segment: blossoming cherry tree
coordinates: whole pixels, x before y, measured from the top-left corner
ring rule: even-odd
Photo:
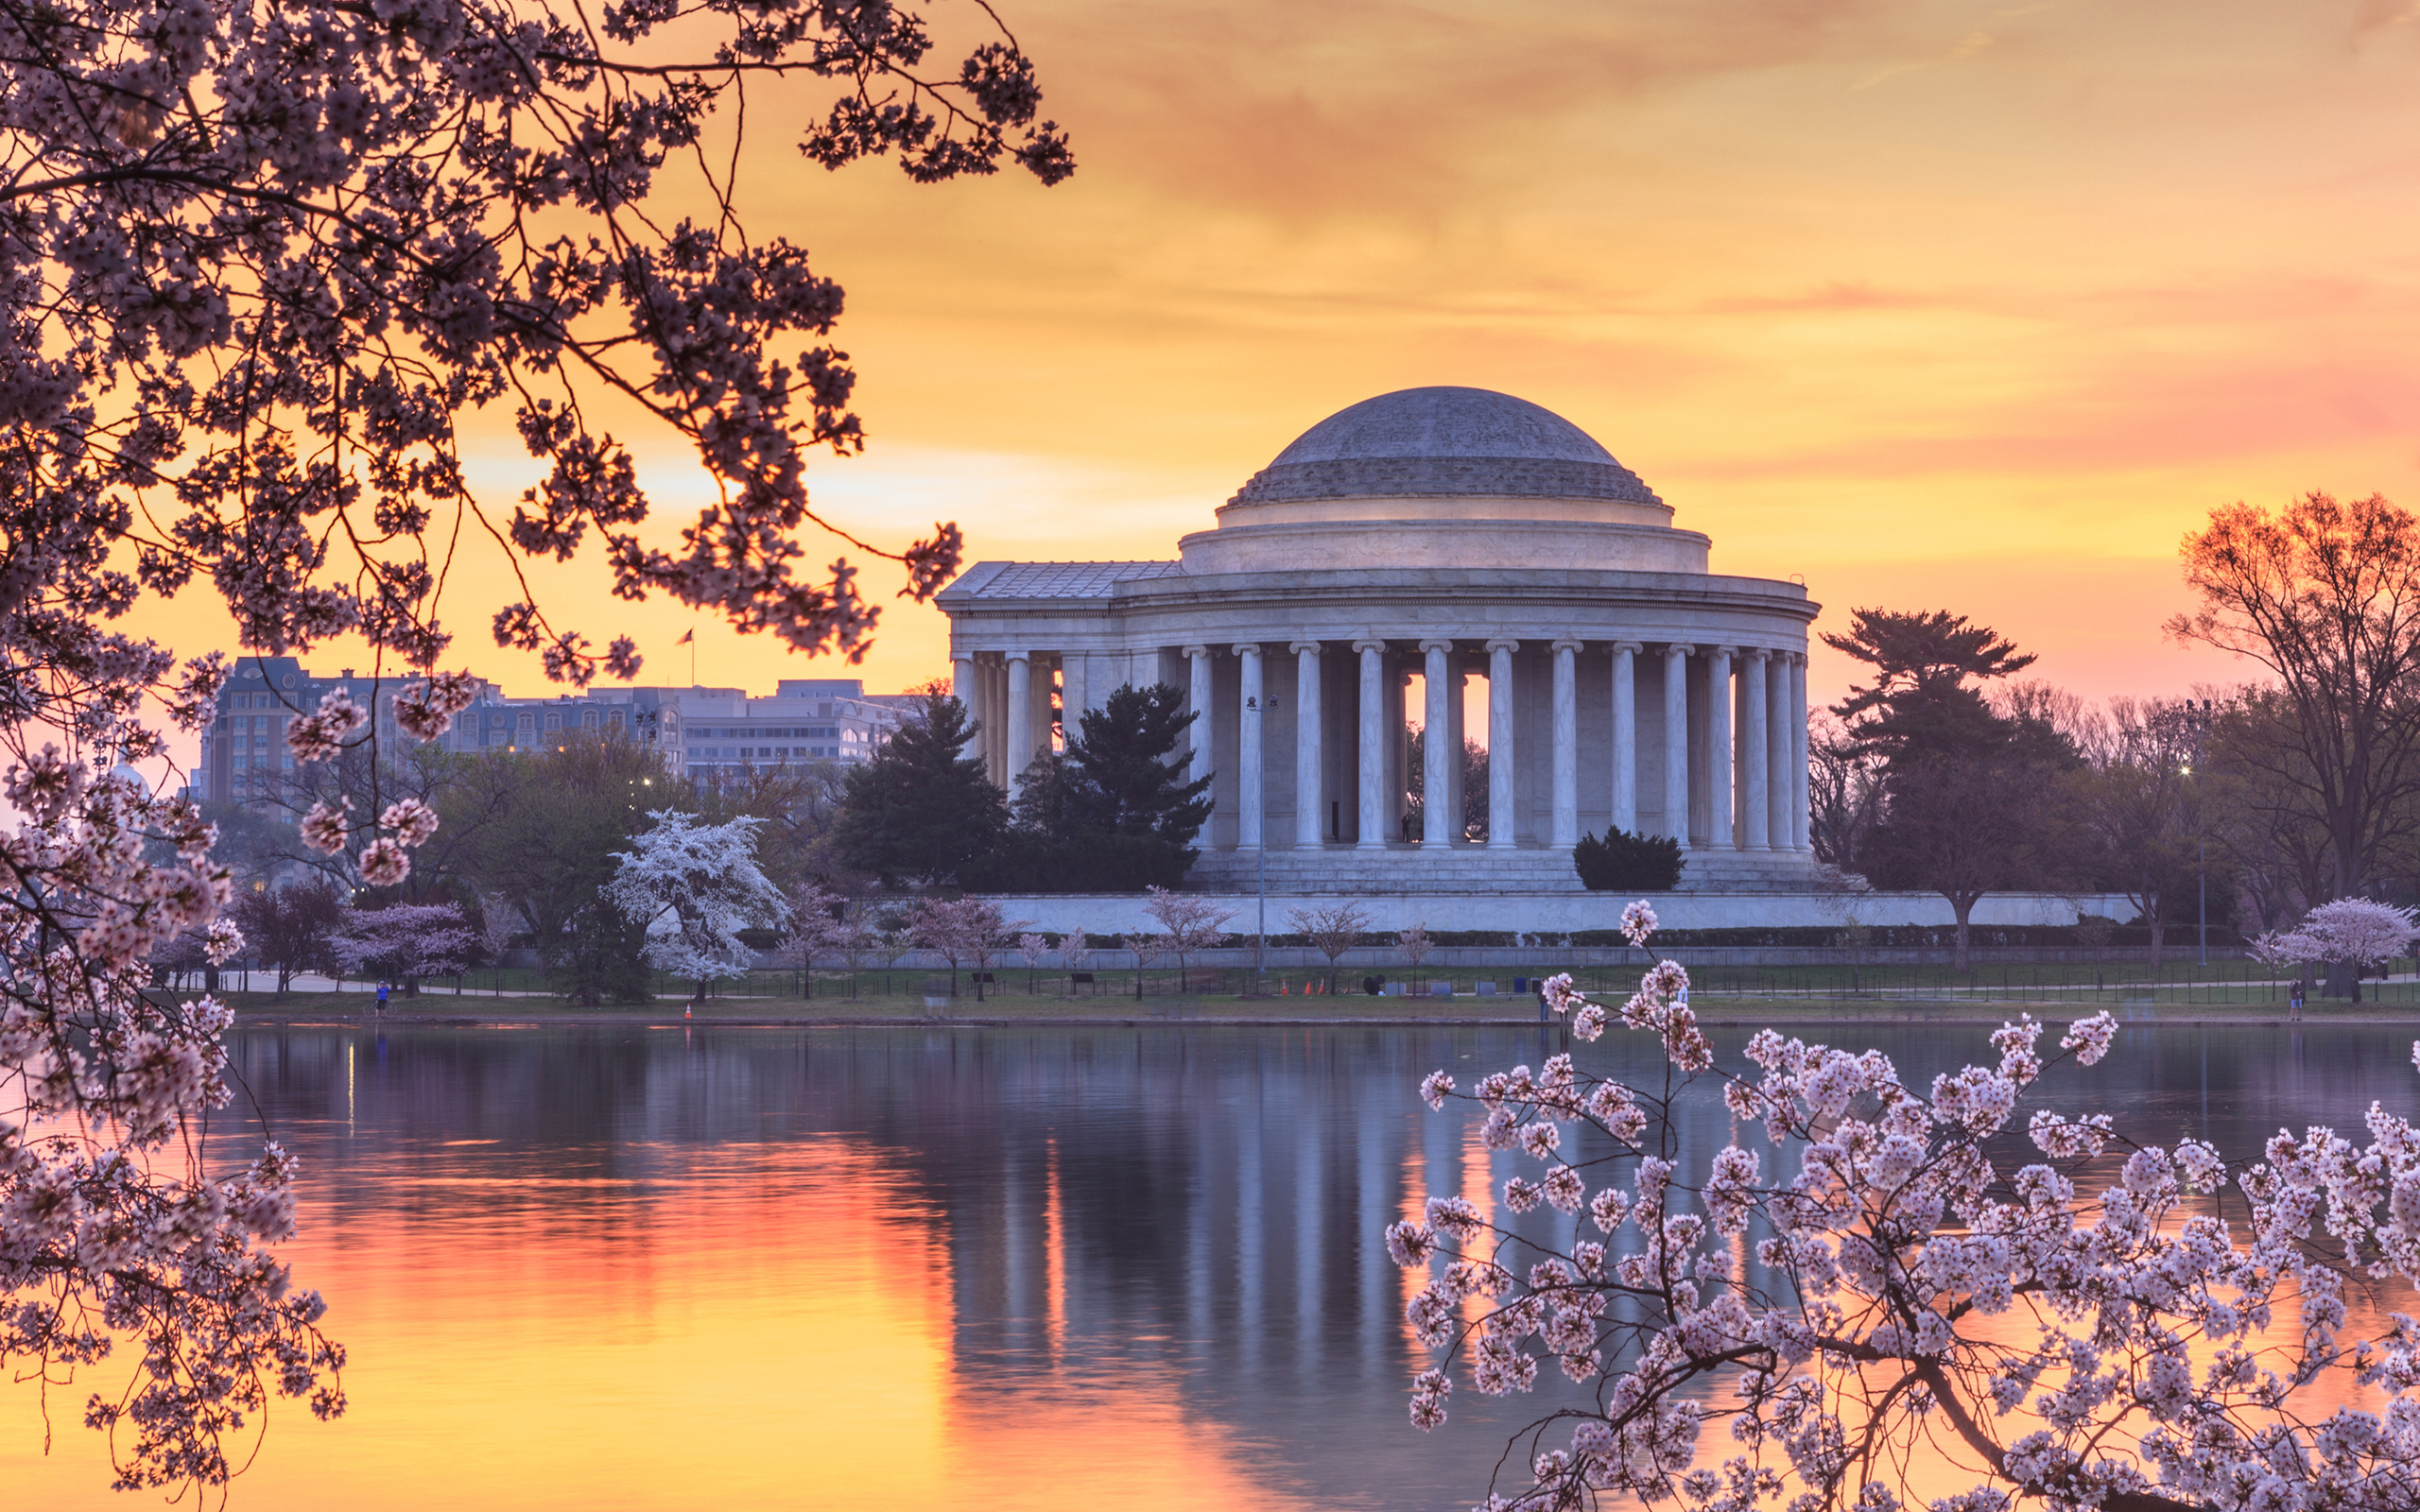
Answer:
[[[2107,1508],[2114,1512],[2409,1512],[2420,1500],[2420,1329],[2400,1310],[2377,1339],[2345,1339],[2347,1288],[2380,1287],[2400,1304],[2420,1274],[2420,1132],[2374,1103],[2361,1143],[2324,1127],[2276,1134],[2256,1160],[2233,1165],[2204,1141],[2135,1143],[2103,1112],[2072,1117],[2025,1106],[2046,1069],[2042,1025],[2026,1017],[1991,1034],[1992,1057],[1913,1085],[1886,1057],[1757,1032],[1739,1068],[1722,1067],[1680,993],[1686,972],[1666,960],[1611,1009],[1550,978],[1547,997],[1583,1049],[1485,1075],[1467,1092],[1441,1070],[1421,1085],[1428,1105],[1476,1104],[1484,1146],[1534,1165],[1502,1186],[1500,1212],[1451,1194],[1386,1230],[1389,1254],[1416,1278],[1406,1319],[1436,1358],[1413,1377],[1409,1415],[1423,1430],[1443,1425],[1458,1375],[1483,1395],[1519,1396],[1557,1370],[1588,1395],[1521,1431],[1523,1474],[1489,1492],[1488,1512],[1539,1512],[1672,1501],[1715,1512],[1889,1512],[1925,1498],[1910,1467],[1924,1452],[1953,1481],[1929,1501],[1934,1512]],[[1668,1073],[1658,1087],[1633,1088],[1580,1064],[1614,1021],[1659,1039]],[[1718,1090],[1737,1125],[1762,1130],[1764,1150],[1735,1141],[1685,1170],[1675,1113],[1681,1099]],[[2117,1031],[2106,1013],[2069,1026],[2048,1060],[2100,1061]],[[1656,922],[1643,902],[1625,914],[1625,933],[1643,945]]]

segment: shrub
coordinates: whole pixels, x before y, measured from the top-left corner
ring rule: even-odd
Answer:
[[[1584,886],[1593,891],[1618,890],[1635,892],[1668,891],[1677,885],[1684,865],[1679,841],[1671,837],[1639,835],[1610,826],[1602,838],[1583,834],[1574,849],[1574,864]]]

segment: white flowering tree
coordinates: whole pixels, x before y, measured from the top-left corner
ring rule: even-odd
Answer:
[[[633,850],[615,853],[616,872],[604,890],[606,900],[646,934],[645,959],[657,970],[697,981],[701,995],[710,982],[746,975],[755,954],[737,936],[745,928],[781,928],[790,902],[764,874],[754,855],[759,818],[744,816],[715,825],[700,824],[694,816],[674,811],[651,812],[652,828],[633,839]]]
[[[345,976],[369,976],[400,984],[406,995],[416,995],[421,979],[467,971],[479,946],[479,936],[459,909],[450,904],[420,905],[399,903],[377,909],[348,909],[340,918],[328,941],[328,951]]]
[[[2365,899],[2339,899],[2315,906],[2293,930],[2264,935],[2252,943],[2248,954],[2271,967],[2347,966],[2352,1002],[2360,1002],[2360,971],[2408,953],[2414,938],[2420,936],[2420,919],[2413,911]]]
[[[1415,1275],[1406,1318],[1434,1357],[1412,1380],[1411,1419],[1424,1430],[1443,1424],[1457,1376],[1486,1396],[1517,1396],[1558,1370],[1586,1393],[1516,1435],[1518,1469],[1489,1493],[1491,1512],[1535,1512],[1670,1502],[1713,1512],[1887,1512],[1927,1499],[1935,1512],[2106,1508],[2113,1512],[2408,1512],[2420,1499],[2420,1329],[2399,1309],[2377,1339],[2345,1338],[2347,1289],[2377,1289],[2402,1310],[2420,1273],[2420,1131],[2373,1104],[2362,1143],[2323,1127],[2275,1135],[2258,1160],[2233,1166],[2201,1141],[2136,1144],[2101,1114],[2069,1117],[2024,1107],[2045,1068],[2038,1023],[2026,1017],[1991,1034],[1992,1057],[1914,1085],[1887,1059],[1759,1031],[1737,1067],[1720,1066],[1680,995],[1686,972],[1662,961],[1627,1002],[1609,1009],[1551,978],[1547,996],[1583,1049],[1487,1075],[1466,1093],[1440,1070],[1421,1089],[1431,1108],[1475,1101],[1485,1144],[1536,1162],[1503,1187],[1501,1212],[1449,1194],[1385,1232],[1391,1256]],[[1614,1020],[1660,1040],[1669,1074],[1637,1089],[1590,1072],[1580,1061]],[[1765,1137],[1726,1144],[1698,1172],[1680,1161],[1676,1104],[1719,1090],[1737,1124]],[[2117,1031],[2105,1013],[2069,1027],[2051,1057],[2100,1061]],[[1635,904],[1624,926],[1642,944],[1653,916]]]
[[[1051,950],[1050,942],[1046,935],[1028,930],[1018,936],[1016,951],[1019,957],[1028,968],[1028,995],[1038,992],[1037,976],[1039,967]]]
[[[1059,947],[1062,960],[1069,975],[1069,996],[1074,994],[1076,973],[1087,971],[1098,948],[1085,932],[1080,928],[1071,930],[1063,937]]]

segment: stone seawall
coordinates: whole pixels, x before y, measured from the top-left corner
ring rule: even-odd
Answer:
[[[1293,933],[1287,916],[1294,909],[1356,902],[1370,919],[1373,931],[1397,932],[1416,924],[1436,931],[1513,931],[1548,936],[1618,927],[1620,912],[1634,895],[1623,893],[1320,894],[1270,892],[1267,899],[1267,933]],[[1646,895],[1666,929],[1843,927],[1852,919],[1870,925],[1949,926],[1956,921],[1947,902],[1936,894],[1806,892],[1742,894],[1677,893]],[[1057,933],[1080,928],[1097,936],[1153,930],[1142,897],[1133,895],[997,896],[1005,916],[1029,929]],[[1987,895],[1973,911],[1976,927],[2069,925],[2083,913],[2128,919],[2135,911],[2126,900],[2111,895],[2010,894]],[[1218,902],[1235,911],[1229,929],[1253,933],[1260,900],[1245,893],[1219,895]]]

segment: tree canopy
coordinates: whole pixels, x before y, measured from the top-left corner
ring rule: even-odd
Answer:
[[[1111,692],[1100,708],[1084,712],[1063,755],[1074,778],[1065,822],[1069,831],[1152,836],[1178,848],[1189,845],[1212,814],[1211,777],[1188,782],[1171,757],[1199,713],[1186,708],[1187,694],[1171,684],[1160,683],[1142,689],[1127,683]]]
[[[2186,536],[2182,548],[2185,576],[2203,602],[2166,624],[2170,637],[2233,652],[2258,664],[2276,679],[2267,713],[2290,728],[2290,740],[2265,751],[2245,743],[2271,783],[2297,787],[2327,836],[2330,896],[2352,897],[2369,883],[2383,848],[2411,826],[2413,799],[2420,796],[2420,521],[2377,494],[2347,503],[2315,491],[2273,513],[2239,503],[2212,511],[2207,528]]]
[[[1009,822],[1006,795],[990,782],[980,760],[962,754],[977,730],[961,703],[938,684],[925,689],[891,736],[870,760],[849,773],[832,834],[838,853],[847,864],[892,885],[906,878],[934,885],[954,879],[961,866],[990,850]]]
[[[493,542],[512,568],[592,551],[619,600],[664,593],[806,650],[861,654],[877,618],[845,556],[824,562],[814,530],[903,565],[911,597],[929,598],[962,555],[954,524],[892,550],[829,527],[807,498],[806,456],[862,444],[848,359],[830,342],[844,297],[794,240],[750,231],[735,178],[750,80],[815,91],[797,146],[825,168],[889,154],[920,182],[1017,166],[1047,184],[1073,171],[1028,60],[987,5],[961,13],[983,32],[946,52],[924,17],[888,4],[616,0],[593,8],[488,0],[115,5],[0,1],[0,697],[14,835],[0,900],[0,1118],[61,1132],[0,1160],[0,1294],[42,1293],[41,1306],[1,1309],[0,1365],[43,1377],[131,1342],[128,1389],[95,1392],[87,1421],[109,1434],[124,1486],[217,1485],[236,1469],[221,1436],[240,1422],[248,1442],[273,1393],[340,1413],[342,1351],[320,1331],[320,1302],[260,1249],[291,1232],[293,1160],[272,1142],[238,1170],[191,1125],[228,1101],[221,1004],[148,997],[150,952],[200,931],[216,961],[242,949],[211,832],[193,804],[113,773],[165,754],[156,714],[195,734],[209,723],[228,665],[217,652],[186,660],[117,626],[139,599],[203,585],[228,608],[244,649],[278,655],[356,634],[379,671],[413,678],[394,707],[403,732],[430,739],[476,692],[468,672],[439,670],[453,642],[441,603],[458,551]],[[441,819],[418,799],[348,804],[336,793],[302,816],[299,838],[370,886],[399,887]],[[488,633],[574,684],[640,667],[627,635],[600,646],[523,593],[493,611]],[[608,423],[682,438],[719,487],[675,541],[656,531],[632,449]],[[475,496],[462,468],[464,418],[481,408],[508,418],[544,476],[506,507]],[[378,738],[362,710],[336,693],[289,724],[288,747],[306,763]],[[109,1242],[57,1213],[110,1213]]]
[[[1846,806],[1860,757],[1878,764],[1873,820],[1856,838],[1856,864],[1878,886],[1939,892],[1950,904],[1956,923],[1956,968],[1967,969],[1972,909],[1988,893],[2057,884],[2072,852],[2061,774],[2082,764],[2072,737],[2058,725],[2058,698],[2044,688],[2019,686],[1995,710],[1982,683],[2024,669],[2035,660],[1995,632],[1951,613],[1858,610],[1846,634],[1825,634],[1826,643],[1875,668],[1875,676],[1831,711],[1845,722],[1848,748],[1819,751],[1842,791],[1824,796]]]
[[[2027,668],[2036,660],[1993,631],[1945,610],[1919,611],[1863,609],[1853,610],[1847,633],[1824,632],[1824,643],[1875,669],[1871,680],[1856,687],[1832,712],[1849,724],[1862,745],[1893,764],[1942,752],[1966,750],[2008,732],[1984,697],[1982,684]]]

